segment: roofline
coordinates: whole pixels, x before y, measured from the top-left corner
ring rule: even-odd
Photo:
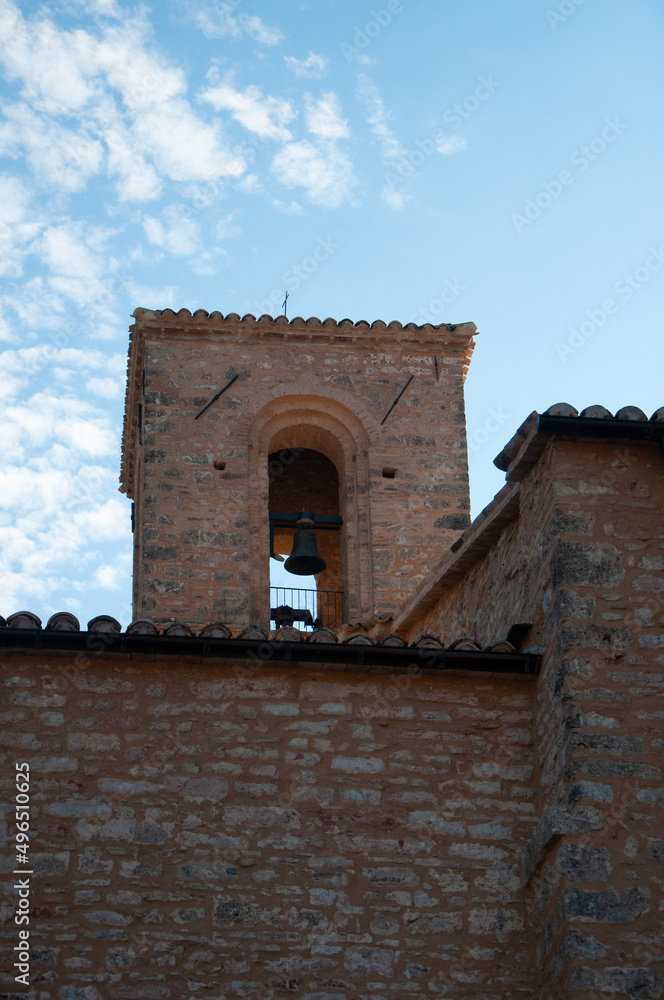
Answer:
[[[594,439],[654,442],[662,442],[664,438],[664,422],[660,420],[628,420],[624,419],[538,414],[535,410],[524,422],[494,461],[497,468],[507,473],[507,479],[513,478],[515,473],[525,473],[524,459],[531,466],[538,457],[549,439],[554,435],[575,440]]]
[[[471,322],[455,324],[423,324],[375,321],[360,321],[294,317],[262,315],[257,317],[250,313],[243,316],[199,309],[192,314],[186,307],[176,312],[172,309],[154,310],[138,307],[132,314],[135,321],[130,327],[124,416],[121,455],[120,492],[133,496],[137,451],[137,426],[146,331],[157,337],[193,337],[237,344],[238,337],[260,341],[301,342],[309,337],[313,343],[331,343],[335,348],[399,349],[433,349],[446,344],[462,354],[462,373],[465,380],[475,344],[476,326]]]
[[[429,647],[395,647],[348,643],[301,642],[185,636],[148,635],[137,633],[109,633],[0,628],[0,654],[28,655],[50,653],[60,656],[64,653],[84,653],[84,663],[77,656],[73,663],[84,669],[92,661],[117,658],[144,663],[148,660],[162,665],[170,663],[216,663],[230,660],[245,661],[247,669],[254,670],[288,663],[304,669],[339,669],[356,672],[426,674],[461,672],[507,675],[533,675],[539,672],[540,657],[536,654],[508,653]]]
[[[505,527],[519,516],[520,482],[537,461],[548,443],[555,437],[573,440],[601,439],[648,443],[658,443],[664,453],[664,420],[641,420],[540,414],[534,410],[494,461],[495,466],[506,472],[507,483],[452,545],[421,584],[402,610],[394,619],[392,626],[395,631],[405,631],[414,626],[422,615],[433,608],[444,592],[459,582],[471,567],[486,555]]]
[[[359,332],[374,331],[378,332],[391,331],[396,332],[410,330],[420,332],[429,330],[454,335],[456,339],[470,341],[478,332],[473,322],[432,324],[428,323],[419,325],[412,322],[403,324],[395,320],[388,322],[377,320],[370,322],[366,320],[354,321],[348,318],[337,320],[331,317],[323,319],[313,316],[306,319],[299,316],[291,318],[281,315],[274,317],[269,314],[255,315],[250,313],[242,315],[236,313],[224,314],[219,311],[208,312],[201,308],[192,313],[184,307],[177,312],[171,309],[153,310],[139,307],[131,314],[136,320],[156,326],[187,323],[198,328],[209,326],[222,333],[224,326],[235,327],[239,324],[262,329],[275,328],[286,331],[290,328],[294,331],[304,328],[311,332],[337,329],[344,332],[351,330]]]

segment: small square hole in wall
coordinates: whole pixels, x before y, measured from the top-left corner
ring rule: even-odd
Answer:
[[[395,479],[397,470],[393,468],[382,468],[382,477],[388,479]]]
[[[214,468],[217,470],[223,471],[225,469],[226,465],[227,464],[223,461],[217,460],[212,464],[214,464]]]

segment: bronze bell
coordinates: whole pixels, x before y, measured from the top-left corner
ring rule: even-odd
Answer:
[[[295,535],[291,554],[285,562],[284,567],[287,571],[296,575],[305,576],[315,575],[323,571],[326,567],[325,561],[320,555],[317,548],[316,536],[313,530],[314,521],[309,511],[303,511],[298,514],[297,525],[297,531]]]

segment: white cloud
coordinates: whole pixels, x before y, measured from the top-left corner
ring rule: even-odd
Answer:
[[[91,176],[101,170],[104,150],[101,142],[90,135],[82,128],[75,131],[44,115],[36,112],[24,102],[4,106],[5,121],[0,127],[0,154],[14,156],[24,148],[27,159],[37,183],[67,192],[75,192],[83,189]]]
[[[303,187],[311,202],[330,208],[337,207],[350,197],[356,183],[353,167],[349,157],[338,145],[338,140],[348,138],[350,134],[347,122],[342,118],[340,105],[336,94],[329,92],[316,100],[309,94],[305,94],[305,121],[308,129],[316,138],[315,142],[307,140],[286,143],[273,159],[272,170],[279,181],[287,187]]]
[[[91,378],[86,384],[87,390],[96,396],[108,399],[113,399],[120,398],[124,393],[124,379],[100,378]]]
[[[125,290],[135,308],[142,307],[152,309],[158,309],[173,308],[176,304],[176,296],[180,296],[179,289],[173,285],[160,287],[150,286],[131,280],[125,283]]]
[[[167,102],[157,108],[144,110],[137,118],[133,130],[143,148],[150,151],[158,168],[169,178],[176,181],[212,181],[220,177],[238,177],[245,171],[244,157],[222,146],[219,123],[206,124],[191,112],[188,102],[179,99]]]
[[[123,12],[118,6],[115,0],[69,0],[69,3],[74,3],[83,8],[89,13],[108,17],[119,18],[123,16]]]
[[[237,183],[237,189],[247,194],[255,194],[260,195],[264,194],[264,187],[257,174],[251,173],[246,175]]]
[[[115,340],[119,337],[125,338],[126,334],[126,323],[124,319],[122,321],[118,320],[117,324],[94,320],[88,328],[88,339],[106,341]]]
[[[18,338],[10,323],[5,316],[2,305],[0,303],[0,341],[11,343],[17,342]],[[6,386],[1,380],[0,383],[0,400],[4,394]]]
[[[467,146],[465,139],[459,136],[453,135],[448,136],[441,136],[436,141],[436,151],[444,155],[449,155],[461,151],[466,150]]]
[[[40,245],[40,256],[52,273],[72,277],[79,277],[87,281],[98,280],[105,267],[105,260],[98,252],[107,235],[97,227],[86,228],[81,222],[69,221],[58,225],[49,225],[43,232]]]
[[[395,210],[401,209],[413,196],[403,191],[399,191],[386,184],[381,191],[381,199],[391,208]]]
[[[82,373],[92,373],[105,375],[115,385],[124,385],[126,366],[126,356],[120,353],[109,356],[105,353],[87,348],[58,348],[52,343],[42,343],[30,347],[0,351],[0,363],[3,373],[2,389],[5,400],[13,399],[21,389],[28,385],[31,379],[45,372],[58,370],[68,373],[66,378],[75,377],[75,387],[80,386]]]
[[[387,124],[391,116],[386,109],[378,90],[369,77],[362,73],[358,77],[358,86],[357,95],[360,102],[364,107],[367,122],[380,145],[383,162],[388,171],[393,171],[398,163],[408,153]],[[392,210],[399,210],[413,197],[403,190],[397,190],[392,184],[385,184],[381,191],[381,198]]]
[[[54,441],[74,449],[81,455],[91,457],[116,457],[117,440],[105,416],[94,417],[91,405],[82,400],[69,397],[57,397],[50,389],[7,408],[0,424],[3,429],[3,443],[10,439],[18,448],[38,447],[41,453],[48,441]]]
[[[139,202],[156,199],[162,194],[163,183],[153,164],[148,163],[142,151],[138,140],[120,118],[112,109],[104,131],[104,137],[108,153],[107,167],[109,175],[118,177],[118,195],[121,201]]]
[[[291,138],[291,134],[285,125],[296,117],[296,113],[287,100],[264,95],[258,86],[250,86],[244,92],[234,89],[228,82],[202,92],[201,97],[212,105],[217,111],[224,110],[230,111],[234,119],[247,129],[262,138],[285,141]]]
[[[180,205],[170,205],[163,210],[160,219],[149,216],[143,218],[143,227],[147,237],[150,242],[175,256],[191,256],[199,250],[201,244],[199,223]]]
[[[0,174],[0,230],[0,234],[4,233],[5,228],[17,225],[25,221],[30,195],[23,181],[17,177],[7,174]]]
[[[288,215],[300,215],[304,212],[302,206],[297,202],[293,200],[286,202],[280,199],[273,199],[273,204],[275,208],[283,214]]]
[[[199,29],[209,38],[217,38],[229,36],[235,38],[240,38],[245,34],[264,45],[277,45],[282,39],[282,34],[278,29],[265,25],[261,18],[255,15],[241,14],[236,16],[232,9],[238,5],[234,0],[221,0],[221,2],[208,3],[204,5],[196,5],[191,8],[191,18]]]
[[[314,53],[310,51],[306,59],[301,60],[291,56],[284,56],[284,60],[287,66],[297,77],[312,78],[319,78],[325,75],[329,61],[326,57]]]
[[[386,110],[382,99],[374,83],[364,74],[360,74],[358,78],[358,97],[365,108],[367,121],[373,133],[379,140],[384,158],[388,160],[394,160],[404,155],[406,151],[399,141],[392,132],[387,123],[391,116]]]
[[[194,273],[204,276],[214,275],[218,272],[220,264],[228,258],[228,253],[219,247],[215,247],[204,251],[190,261],[190,267]]]
[[[234,214],[230,212],[227,216],[219,218],[216,223],[215,230],[219,239],[227,239],[235,237],[241,234],[242,230],[240,226],[236,224]]]
[[[265,25],[263,21],[257,16],[241,15],[239,21],[243,31],[262,44],[269,45],[276,45],[282,40],[283,36],[279,29]]]
[[[119,591],[126,587],[127,579],[130,575],[132,562],[129,554],[123,554],[116,559],[115,564],[105,563],[97,568],[94,574],[94,581],[100,589]]]
[[[346,153],[338,149],[333,143],[327,148],[323,148],[308,141],[288,143],[274,156],[272,167],[279,181],[287,187],[304,187],[311,202],[330,208],[336,208],[349,197],[355,185],[355,179],[352,164]]]
[[[162,177],[177,181],[207,181],[240,176],[246,168],[245,159],[225,142],[219,122],[208,123],[195,113],[186,97],[187,84],[184,72],[152,47],[145,12],[136,13],[119,24],[107,23],[97,30],[99,37],[82,29],[70,33],[57,27],[51,21],[24,19],[12,0],[4,0],[0,9],[0,57],[10,80],[23,83],[25,100],[6,109],[7,121],[0,129],[0,151],[13,156],[18,148],[26,147],[28,160],[37,179],[65,191],[81,191],[91,176],[105,168],[111,176],[118,176],[120,197],[133,201],[159,196]],[[68,128],[53,116],[77,115],[76,129]]]
[[[337,95],[333,92],[329,92],[316,100],[309,94],[305,94],[305,119],[308,130],[320,138],[328,140],[336,140],[350,137],[350,131],[346,120],[341,117],[341,109]]]
[[[56,608],[46,609],[54,593],[89,594],[98,566],[116,565],[120,571],[130,552],[128,505],[117,496],[117,463],[119,448],[119,429],[97,403],[103,388],[121,387],[125,357],[120,352],[109,358],[104,353],[84,348],[56,348],[51,344],[3,351],[0,357],[8,399],[0,414],[0,438],[3,442],[3,463],[0,469],[0,570],[3,580],[3,615],[25,606],[33,608],[44,618]],[[47,376],[52,384],[47,389],[17,397],[32,380],[42,381]],[[78,607],[75,596],[60,598],[65,607]],[[86,380],[96,397],[91,401],[84,398]],[[52,381],[59,376],[67,385],[56,391]],[[104,555],[98,548],[111,545],[113,554]]]
[[[95,41],[86,31],[69,32],[58,30],[50,20],[23,18],[18,7],[9,0],[3,0],[0,10],[0,53],[8,80],[24,82],[24,95],[47,111],[58,113],[79,112],[94,94],[93,73]]]
[[[0,276],[9,277],[17,277],[21,275],[28,244],[39,231],[39,224],[30,219],[30,193],[22,180],[10,174],[0,174]],[[3,326],[0,320],[0,339],[7,339],[3,335]]]
[[[113,541],[127,532],[127,503],[115,496],[89,506],[84,503],[74,517],[75,524],[83,531],[98,540],[105,541]],[[90,493],[101,499],[105,483],[105,474],[107,470],[98,470],[98,476],[94,477],[91,470],[90,476],[81,478],[83,494]]]
[[[4,308],[14,312],[24,327],[33,330],[37,328],[52,330],[58,330],[62,328],[66,315],[64,302],[62,296],[55,293],[44,278],[37,276],[26,281],[15,291],[6,293],[3,298]]]
[[[115,486],[107,469],[100,478],[95,491],[84,493],[78,506],[74,492],[67,493],[67,487],[80,482],[79,476],[72,479],[70,473],[19,469],[17,478],[10,469],[9,477],[0,472],[0,482],[3,487],[9,486],[16,512],[13,524],[0,524],[0,570],[3,576],[3,614],[8,614],[22,607],[33,608],[45,619],[55,610],[52,601],[56,593],[66,591],[68,595],[59,599],[60,605],[78,611],[82,605],[75,595],[84,594],[88,600],[95,585],[104,589],[122,588],[128,592],[130,583],[131,537],[127,504],[116,497],[105,497]],[[31,506],[29,501],[34,497],[38,502]]]
[[[78,307],[90,309],[94,313],[107,312],[114,300],[113,274],[116,269],[115,261],[105,253],[105,243],[114,232],[70,220],[64,223],[47,226],[34,248],[49,271],[48,286],[55,292],[72,300]]]

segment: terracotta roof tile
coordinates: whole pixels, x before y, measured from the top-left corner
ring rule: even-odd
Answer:
[[[162,625],[149,618],[141,618],[130,623],[124,632],[129,635],[165,636],[177,643],[180,638],[206,638],[224,641],[240,639],[261,642],[277,641],[283,642],[336,644],[340,642],[348,646],[395,647],[407,648],[409,644],[403,636],[394,632],[380,638],[370,635],[363,625],[341,626],[338,630],[322,627],[309,632],[287,626],[268,632],[254,624],[234,632],[222,622],[213,622],[202,627],[174,621]],[[482,651],[478,642],[467,635],[461,635],[446,647],[439,637],[429,634],[422,634],[409,647],[473,651]],[[0,615],[0,629],[25,629],[39,632],[42,628],[41,619],[33,612],[21,611],[9,616],[6,620]],[[45,632],[81,632],[78,619],[69,612],[58,612],[50,617]],[[87,632],[119,634],[122,630],[120,623],[113,616],[99,615],[89,621]],[[484,652],[515,653],[515,648],[502,639],[485,648]]]
[[[71,631],[80,631],[80,624],[77,618],[72,614],[65,612],[58,612],[51,616],[46,626],[46,630]]]

